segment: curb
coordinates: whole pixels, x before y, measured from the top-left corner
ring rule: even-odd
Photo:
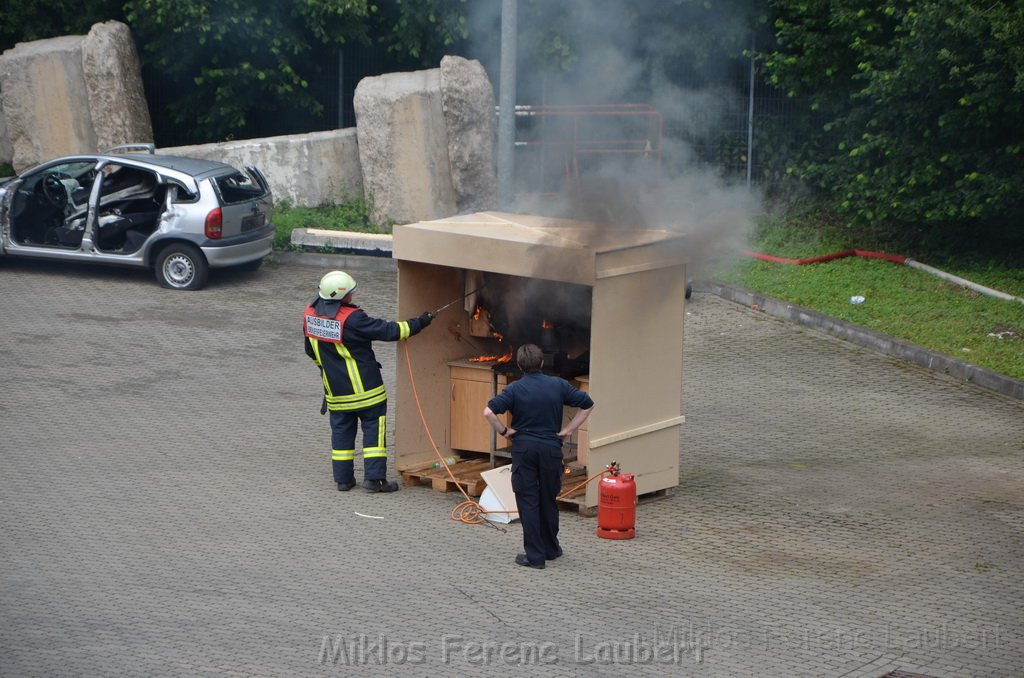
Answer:
[[[298,228],[293,230],[291,237],[291,245],[304,247],[306,251],[275,252],[274,256],[282,263],[332,269],[337,268],[360,270],[397,270],[397,265],[392,256],[392,236],[388,234],[373,234],[313,229]]]
[[[331,248],[345,252],[359,253],[371,256],[392,257],[393,238],[391,234],[363,233],[317,229],[297,228],[292,231],[290,242],[294,245],[310,248]]]
[[[397,271],[397,262],[389,257],[377,256],[369,256],[365,254],[339,252],[333,253],[288,251],[290,252],[275,252],[271,255],[279,264],[295,265],[325,269],[341,269],[387,271]]]
[[[1024,381],[964,362],[869,329],[745,289],[717,282],[694,283],[694,291],[709,292],[727,300],[750,307],[755,307],[771,316],[817,329],[860,346],[913,363],[917,365],[997,392],[1013,398],[1024,400]]]

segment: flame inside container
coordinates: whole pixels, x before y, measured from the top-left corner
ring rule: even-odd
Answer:
[[[499,356],[489,356],[485,355],[472,358],[469,358],[469,362],[475,363],[492,362],[500,364],[511,362],[512,358],[512,350],[510,349],[506,354]]]

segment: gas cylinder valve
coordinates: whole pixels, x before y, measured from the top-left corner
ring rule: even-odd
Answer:
[[[621,472],[621,468],[620,464],[616,461],[612,461],[607,465],[606,470],[614,476],[618,476]]]

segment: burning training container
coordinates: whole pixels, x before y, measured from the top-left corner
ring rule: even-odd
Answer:
[[[398,317],[410,317],[466,295],[464,300],[443,310],[428,329],[398,351],[395,457],[399,472],[422,467],[437,459],[419,413],[443,456],[456,455],[501,464],[508,456],[504,439],[497,439],[481,414],[488,398],[519,375],[511,356],[522,343],[535,343],[545,352],[545,371],[568,379],[590,393],[598,406],[567,455],[590,476],[614,461],[635,478],[637,492],[642,495],[677,486],[679,478],[683,333],[687,255],[683,233],[496,212],[484,212],[393,227],[393,256],[398,262]],[[582,500],[585,508],[598,505],[597,482],[592,482]]]

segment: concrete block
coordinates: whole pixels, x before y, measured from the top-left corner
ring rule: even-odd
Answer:
[[[8,138],[6,119],[3,109],[2,102],[0,102],[0,165],[7,164],[12,164],[13,156],[13,148]]]
[[[443,111],[439,68],[406,73],[397,73],[365,78],[358,84],[354,96],[360,159],[365,193],[374,205],[374,219],[379,222],[407,223],[450,216],[458,211],[448,157],[448,138]]]
[[[495,153],[495,101],[494,90],[481,63],[455,56],[444,56],[440,66],[442,104],[447,132],[449,158],[452,184],[459,212],[487,211],[497,208],[497,183]]]
[[[96,151],[97,141],[88,105],[81,51],[82,36],[64,36],[19,44],[0,55],[0,94],[7,123],[8,136],[13,149],[13,165],[19,172],[46,159],[70,153]]]
[[[221,161],[238,166],[255,165],[264,173],[270,183],[276,200],[286,200],[294,205],[311,207],[338,204],[350,199],[363,199],[363,182],[355,127],[347,129],[189,146],[161,148],[159,152]]]
[[[143,92],[138,58],[129,28],[118,21],[95,25],[87,36],[65,36],[19,44],[0,55],[0,100],[6,120],[7,137],[12,149],[12,164],[20,171],[53,157],[80,152],[94,152],[104,147],[121,143],[152,141],[151,123]]]
[[[150,143],[153,139],[153,132],[141,76],[141,66],[132,35],[128,26],[115,20],[93,25],[82,43],[83,72],[94,131],[99,149],[130,143]]]

